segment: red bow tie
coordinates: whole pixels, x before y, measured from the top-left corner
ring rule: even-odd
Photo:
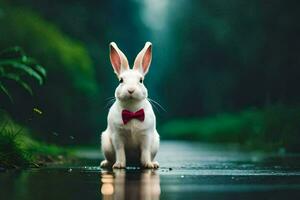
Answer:
[[[122,118],[124,125],[128,123],[131,119],[137,119],[141,121],[144,121],[145,116],[144,111],[144,109],[141,109],[136,112],[132,112],[128,110],[123,110],[122,113]]]

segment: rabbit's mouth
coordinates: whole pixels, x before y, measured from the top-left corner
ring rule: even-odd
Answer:
[[[131,100],[140,100],[140,98],[138,96],[131,94],[127,95],[126,94],[126,99]]]
[[[123,97],[123,95],[118,97],[118,99],[120,99],[122,101],[139,101],[145,99],[143,97],[139,95],[129,94],[128,95],[124,95]]]

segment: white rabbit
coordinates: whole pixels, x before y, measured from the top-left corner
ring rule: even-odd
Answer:
[[[127,164],[139,164],[143,167],[148,168],[158,168],[159,164],[154,159],[159,147],[159,136],[156,130],[156,118],[151,105],[147,98],[148,96],[148,92],[143,83],[144,77],[148,71],[152,57],[152,44],[147,41],[144,47],[137,56],[134,63],[133,69],[129,68],[128,62],[126,57],[113,41],[110,45],[110,57],[111,63],[120,83],[115,91],[116,100],[109,111],[107,119],[107,129],[103,132],[101,137],[102,147],[102,151],[106,159],[100,163],[101,167],[125,168]]]

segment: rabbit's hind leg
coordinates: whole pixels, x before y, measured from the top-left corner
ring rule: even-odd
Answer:
[[[156,160],[155,162],[154,159],[158,151],[159,147],[160,140],[159,137],[159,133],[158,135],[157,131],[155,131],[152,145],[151,150],[151,160],[154,168],[159,168],[159,164]]]
[[[101,136],[101,144],[103,155],[104,153],[105,160],[102,161],[100,165],[100,167],[105,168],[111,167],[115,161],[115,153],[111,140],[109,136],[109,134],[108,130],[107,130],[103,132]]]

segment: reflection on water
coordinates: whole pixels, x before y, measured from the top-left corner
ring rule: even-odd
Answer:
[[[102,199],[106,200],[111,199],[115,199],[119,200],[128,199],[132,200],[137,199],[150,200],[158,200],[160,197],[160,179],[158,173],[154,170],[145,170],[141,171],[131,170],[127,170],[117,169],[119,170],[107,171],[102,171],[101,176],[100,190],[102,195]]]
[[[65,200],[69,199],[76,200],[99,200],[101,199],[108,200],[112,199],[117,200],[122,200],[126,199],[133,200],[137,199],[148,200],[159,200],[161,191],[160,186],[160,179],[158,171],[152,170],[135,170],[131,169],[123,170],[103,171],[98,167],[63,167],[61,168],[47,168],[23,170],[19,171],[12,170],[0,173],[0,200],[54,200]]]
[[[199,199],[254,199],[258,197],[262,199],[286,199],[286,195],[300,198],[300,156],[296,154],[289,154],[281,155],[270,153],[250,152],[220,145],[208,145],[196,143],[176,142],[162,142],[161,148],[158,159],[163,167],[157,170],[133,170],[132,168],[124,170],[102,171],[98,165],[101,160],[82,160],[78,165],[52,166],[37,169],[17,170],[8,170],[0,173],[0,200],[94,200],[109,199],[120,200],[151,199],[155,200],[184,199],[188,200]]]

